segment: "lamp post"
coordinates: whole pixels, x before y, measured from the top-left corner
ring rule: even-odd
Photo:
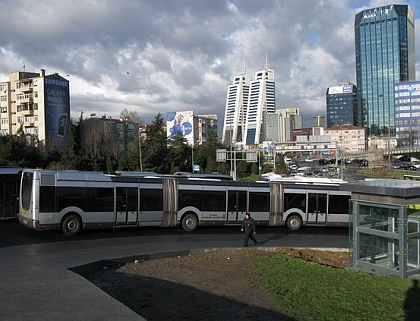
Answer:
[[[344,157],[343,153],[344,149],[343,130],[342,125],[340,125],[340,142],[341,148],[340,152],[341,156],[340,169],[340,178],[343,179],[343,167]]]
[[[232,110],[229,112],[230,116],[230,131],[229,129],[230,137],[229,141],[230,153],[230,174],[233,178],[233,180],[236,180],[235,173],[233,167],[233,145],[233,120],[234,110]]]
[[[142,158],[141,143],[141,128],[139,128],[139,159],[140,167],[140,171],[143,172]]]
[[[194,143],[191,145],[192,149],[192,153],[191,157],[192,155],[192,161],[191,159],[192,165],[191,163],[192,169],[192,173],[196,172],[194,170]]]

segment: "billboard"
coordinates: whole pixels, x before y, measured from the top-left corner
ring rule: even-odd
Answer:
[[[188,144],[194,144],[193,117],[194,119],[193,111],[179,111],[177,112],[168,112],[166,117],[167,125],[167,136],[171,139],[175,138],[178,135],[182,135],[188,142]]]
[[[64,148],[67,144],[68,125],[70,118],[70,108],[69,85],[69,81],[56,74],[44,77],[45,125],[45,134],[47,143],[60,149]]]
[[[353,85],[344,85],[346,86],[342,86],[330,87],[328,89],[328,94],[339,94],[352,93],[353,91]]]

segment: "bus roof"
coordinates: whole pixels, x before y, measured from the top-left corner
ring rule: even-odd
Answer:
[[[23,170],[25,168],[17,167],[0,167],[0,175],[9,174],[17,174]]]
[[[340,179],[329,178],[323,177],[309,177],[303,176],[283,177],[278,175],[268,176],[270,182],[274,182],[295,183],[316,184],[343,184],[348,183],[347,181]]]

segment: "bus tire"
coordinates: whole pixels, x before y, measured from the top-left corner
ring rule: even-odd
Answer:
[[[182,219],[182,227],[185,231],[190,232],[195,231],[198,226],[198,219],[196,215],[192,214],[186,214]]]
[[[299,230],[301,228],[302,224],[302,220],[300,216],[298,215],[290,215],[287,219],[287,226],[290,230],[295,231]]]
[[[77,234],[80,232],[82,224],[80,217],[77,215],[72,214],[67,216],[62,220],[61,227],[61,231],[65,234],[69,236],[72,236]]]

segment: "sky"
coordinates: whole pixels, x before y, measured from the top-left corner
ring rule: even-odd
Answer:
[[[83,118],[106,116],[118,118],[123,109],[138,113],[146,123],[151,123],[159,112],[165,118],[167,112],[192,110],[197,115],[217,114],[219,131],[223,126],[227,88],[234,76],[246,70],[253,78],[255,72],[263,69],[267,58],[269,67],[275,71],[276,91],[276,108],[299,108],[306,126],[311,126],[313,117],[326,115],[325,95],[327,88],[348,80],[355,83],[354,17],[362,10],[394,3],[380,0],[214,0],[76,0],[51,1],[47,0],[0,0],[1,35],[0,40],[0,81],[8,81],[8,73],[17,71],[38,72],[43,68],[47,75],[57,73],[70,81],[71,117],[76,120],[83,114]],[[402,1],[393,4],[408,4],[414,11],[416,27],[416,79],[420,79],[420,3],[416,0]]]

